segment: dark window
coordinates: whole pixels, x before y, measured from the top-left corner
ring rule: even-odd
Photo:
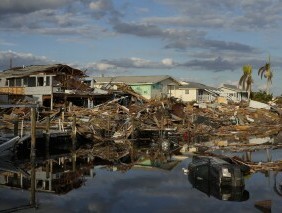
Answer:
[[[9,86],[11,87],[15,86],[15,79],[9,79]]]
[[[20,78],[16,78],[15,81],[15,86],[22,86],[22,79]]]
[[[31,87],[35,87],[36,85],[36,78],[35,77],[32,77],[28,78],[28,86]]]
[[[28,78],[26,76],[24,79],[24,84],[23,82],[24,86],[26,86],[28,85]]]
[[[46,86],[50,86],[50,76],[46,76]]]
[[[38,77],[37,80],[37,86],[43,86],[44,84],[44,77]]]

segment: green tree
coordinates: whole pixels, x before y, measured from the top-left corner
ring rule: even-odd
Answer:
[[[248,64],[246,65],[244,65],[242,69],[243,70],[243,74],[240,79],[239,81],[239,85],[242,86],[242,89],[248,92],[248,100],[250,100],[251,89],[253,81],[252,76],[252,66]]]
[[[264,66],[260,67],[258,71],[258,75],[261,76],[261,80],[263,76],[267,79],[266,92],[269,96],[270,92],[270,86],[272,83],[273,73],[271,68],[270,57],[270,55],[267,63],[266,61],[266,64]]]
[[[258,92],[252,92],[251,96],[252,100],[258,101],[260,102],[267,103],[273,99],[273,98],[272,94],[267,94],[266,91],[261,91],[261,90]]]

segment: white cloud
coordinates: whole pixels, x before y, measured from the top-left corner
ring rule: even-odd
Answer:
[[[21,66],[25,65],[26,66],[30,65],[34,65],[53,64],[57,62],[46,57],[44,56],[37,56],[31,53],[19,52],[17,52],[9,50],[10,51],[0,51],[0,70],[4,70],[9,68],[10,64],[10,59],[12,59],[12,63],[13,67]]]
[[[85,67],[85,68],[98,71],[106,71],[111,69],[115,69],[116,67],[115,65],[101,62],[96,62],[98,63],[88,63]]]
[[[99,10],[106,9],[106,5],[105,2],[107,1],[99,0],[101,1],[92,2],[89,4],[89,8],[96,11]]]
[[[136,67],[144,67],[150,64],[150,61],[148,60],[143,59],[139,58],[132,57],[130,60],[131,60],[132,64]]]
[[[166,66],[172,66],[174,63],[172,59],[170,58],[166,58],[162,60],[162,64],[164,64]]]
[[[96,66],[98,70],[102,71],[115,68],[115,66],[110,64],[101,63],[97,63]]]

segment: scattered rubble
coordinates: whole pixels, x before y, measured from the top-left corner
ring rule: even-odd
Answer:
[[[186,144],[198,143],[200,147],[202,141],[198,138],[206,138],[211,142],[215,137],[221,141],[213,144],[218,147],[227,147],[240,150],[244,147],[256,146],[257,145],[249,141],[253,136],[264,138],[271,137],[278,134],[282,129],[282,117],[277,111],[281,111],[281,106],[276,105],[276,112],[270,109],[260,108],[255,108],[243,102],[239,103],[220,104],[218,103],[193,105],[187,104],[173,98],[169,98],[157,100],[147,100],[126,86],[122,85],[118,88],[125,94],[90,108],[79,107],[71,103],[65,104],[54,104],[54,109],[51,111],[43,107],[37,109],[37,130],[43,134],[56,131],[63,132],[70,135],[74,133],[79,141],[88,142],[87,152],[95,156],[112,161],[119,159],[125,155],[129,155],[131,147],[134,143],[154,143],[161,147],[167,147],[166,143],[168,142],[168,148],[177,145],[181,147]],[[0,108],[0,131],[13,133],[22,136],[29,133],[30,129],[30,109],[27,107],[14,107],[12,108]]]

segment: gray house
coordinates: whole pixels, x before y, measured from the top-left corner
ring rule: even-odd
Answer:
[[[93,98],[92,89],[87,85],[81,82],[86,76],[84,72],[66,65],[58,64],[53,65],[35,65],[23,67],[16,67],[0,72],[0,88],[1,100],[10,102],[27,99],[38,104],[53,108],[53,102],[61,103],[72,102],[78,105],[86,105],[90,106],[93,105]]]
[[[229,100],[236,102],[239,102],[243,100],[247,100],[247,91],[240,89],[236,86],[235,85],[223,84],[224,85],[219,88],[220,94],[221,97],[225,97],[228,101]]]

